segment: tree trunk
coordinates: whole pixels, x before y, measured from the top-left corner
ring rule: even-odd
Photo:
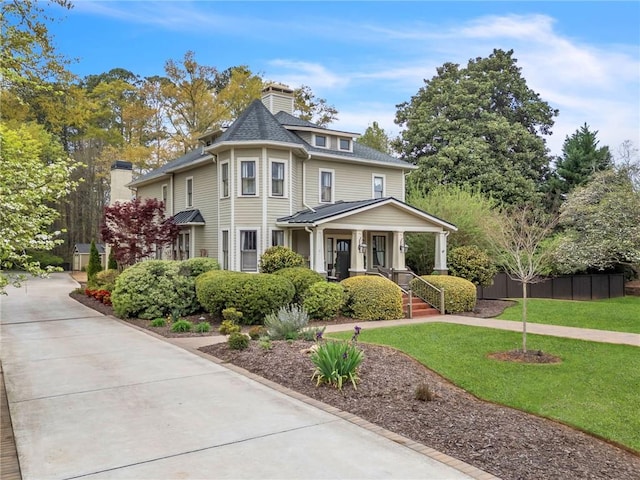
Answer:
[[[523,327],[522,346],[523,354],[527,352],[526,340],[527,328],[527,283],[522,282],[523,294],[522,317]]]

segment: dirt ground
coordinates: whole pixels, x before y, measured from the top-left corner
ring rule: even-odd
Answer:
[[[506,480],[581,479],[640,480],[640,456],[567,426],[513,409],[479,400],[404,354],[390,348],[363,344],[365,359],[359,371],[361,380],[356,390],[349,384],[341,392],[329,386],[316,387],[311,378],[314,369],[307,353],[301,353],[312,344],[301,341],[291,342],[274,341],[270,350],[262,349],[257,342],[251,342],[249,349],[242,351],[229,350],[226,343],[204,347],[202,351],[333,406],[355,414],[371,422],[457,458]],[[480,300],[474,311],[467,315],[486,317],[498,315],[513,302]],[[149,321],[134,319],[129,322],[167,336],[202,335],[217,335],[218,321],[205,315],[205,320],[213,325],[210,334],[171,334],[168,330],[148,327]],[[112,314],[112,308],[82,294],[71,293],[73,298],[107,315]],[[432,401],[416,400],[416,389],[425,385],[434,396]],[[353,320],[340,317],[335,323]],[[190,320],[199,321],[200,314]]]

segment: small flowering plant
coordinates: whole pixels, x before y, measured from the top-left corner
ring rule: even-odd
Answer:
[[[327,383],[341,390],[345,381],[350,381],[356,390],[359,379],[357,375],[357,370],[364,359],[364,354],[356,345],[356,341],[361,329],[356,326],[352,340],[348,342],[332,341],[321,343],[316,351],[312,353],[311,360],[316,368],[311,378],[317,380],[317,386],[323,383]]]

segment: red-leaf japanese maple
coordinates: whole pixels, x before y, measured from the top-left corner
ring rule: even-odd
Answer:
[[[165,219],[163,202],[156,199],[148,199],[142,200],[138,198],[128,202],[116,202],[112,205],[105,207],[103,223],[101,227],[102,239],[113,247],[118,264],[122,266],[128,266],[138,262],[166,246],[171,245],[176,239],[180,229],[169,219]]]

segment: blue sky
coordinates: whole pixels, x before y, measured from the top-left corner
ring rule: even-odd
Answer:
[[[565,138],[586,122],[599,133],[600,145],[609,145],[614,153],[627,138],[640,148],[640,2],[506,2],[365,2],[97,1],[75,0],[72,11],[50,10],[63,17],[50,27],[60,52],[79,61],[70,67],[78,75],[98,74],[120,66],[142,76],[161,75],[166,59],[180,60],[188,49],[195,51],[197,62],[223,69],[243,63],[265,78],[297,87],[304,83],[340,111],[334,128],[362,133],[371,122],[376,121],[394,136],[400,131],[393,121],[397,104],[410,100],[427,79],[435,76],[437,67],[448,61],[465,65],[470,58],[489,56],[493,48],[512,49],[528,85],[560,112],[547,146],[558,156]]]

